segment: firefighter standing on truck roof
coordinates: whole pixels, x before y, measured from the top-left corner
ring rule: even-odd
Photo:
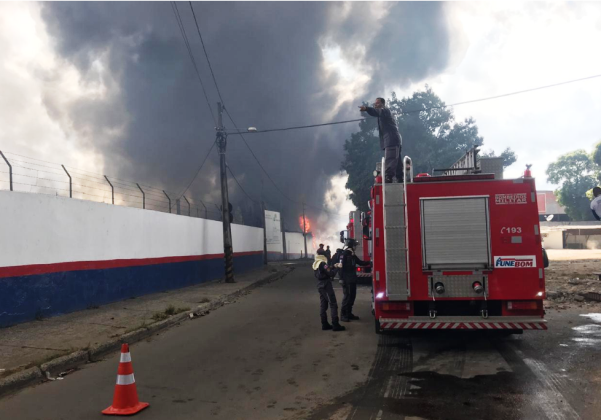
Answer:
[[[361,112],[366,112],[371,116],[378,117],[378,124],[380,143],[381,149],[385,151],[385,183],[392,183],[395,176],[398,182],[403,182],[403,164],[400,156],[402,143],[402,138],[399,132],[396,120],[389,109],[385,105],[385,99],[381,98],[376,98],[373,108],[364,106],[359,107]]]
[[[345,327],[339,325],[338,308],[336,297],[331,280],[336,274],[336,268],[328,266],[325,255],[316,255],[313,265],[314,275],[318,281],[317,286],[320,297],[320,314],[322,326],[322,330],[344,331]],[[331,326],[328,322],[327,314],[328,306],[330,306],[332,323]]]
[[[341,320],[344,322],[348,322],[352,320],[359,320],[359,317],[353,314],[352,311],[356,296],[357,282],[357,278],[356,269],[357,265],[362,266],[369,266],[370,262],[365,262],[359,259],[354,253],[354,248],[356,241],[351,239],[349,242],[349,248],[342,253],[341,260],[341,273],[343,288],[343,297],[341,313]]]

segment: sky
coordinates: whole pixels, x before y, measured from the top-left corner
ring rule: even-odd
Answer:
[[[388,3],[197,3],[193,4],[224,102],[239,127],[269,128],[318,123],[360,117],[356,105],[379,96],[406,96],[428,84],[447,104],[507,93],[601,73],[601,3],[526,2]],[[214,124],[169,3],[3,3],[0,11],[0,150],[158,187],[179,194],[191,180],[214,138]],[[303,199],[320,237],[333,240],[353,207],[344,188],[346,177],[340,170],[344,140],[359,127],[353,124],[300,131],[244,136],[268,174],[263,173],[242,141],[231,135],[228,146],[228,163],[247,194],[257,201],[264,198],[268,209],[281,211],[289,229],[297,227]],[[546,167],[561,154],[580,148],[590,151],[601,138],[601,78],[454,108],[456,119],[474,118],[484,141],[483,150],[513,148],[519,160],[505,171],[507,177],[519,177],[530,163],[539,189],[554,189],[545,179]],[[192,202],[219,203],[217,152],[213,151],[187,195]],[[218,99],[187,2],[177,4],[213,110]],[[231,201],[246,214],[256,215],[259,209],[234,182],[230,186]],[[5,174],[0,172],[0,188],[6,188]]]

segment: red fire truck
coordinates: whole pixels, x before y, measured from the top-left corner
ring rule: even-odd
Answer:
[[[548,263],[541,243],[535,183],[528,169],[520,179],[496,179],[494,174],[483,173],[478,166],[477,149],[472,149],[450,169],[440,171],[441,175],[421,174],[414,178],[411,158],[404,157],[406,172],[404,183],[383,184],[381,172],[383,162],[377,165],[370,203],[371,213],[373,305],[376,332],[411,329],[505,330],[511,333],[520,333],[524,330],[547,330],[543,306],[545,294],[544,266]]]

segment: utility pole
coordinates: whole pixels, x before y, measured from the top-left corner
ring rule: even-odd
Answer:
[[[222,104],[218,101],[218,124],[216,136],[216,140],[218,147],[220,158],[220,176],[221,180],[222,210],[223,241],[224,245],[225,273],[225,283],[235,283],[233,271],[233,251],[231,231],[231,227],[229,217],[229,201],[227,181],[226,162],[226,156],[227,136],[222,123],[222,117],[223,109]]]
[[[308,258],[307,249],[306,229],[306,225],[305,208],[305,203],[303,200],[303,230],[304,242],[304,246],[305,258]]]

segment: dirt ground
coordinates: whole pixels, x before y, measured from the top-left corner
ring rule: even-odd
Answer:
[[[547,250],[550,261],[549,267],[545,269],[547,297],[545,304],[546,308],[563,309],[575,307],[580,307],[584,309],[593,308],[601,309],[601,303],[585,298],[586,293],[591,292],[601,293],[601,281],[596,273],[601,273],[601,250]]]

